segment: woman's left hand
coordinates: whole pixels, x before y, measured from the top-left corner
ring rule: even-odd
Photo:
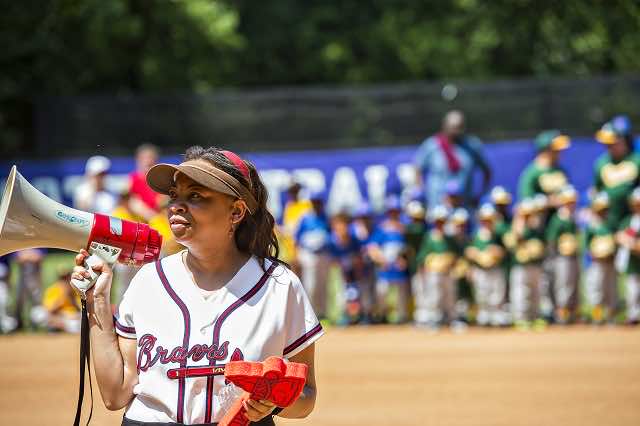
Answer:
[[[269,415],[277,407],[272,402],[265,400],[256,401],[256,400],[249,399],[245,401],[244,400],[243,404],[246,411],[246,416],[251,422],[256,422]]]

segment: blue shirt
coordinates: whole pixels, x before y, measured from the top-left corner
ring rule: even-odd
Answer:
[[[462,189],[466,205],[471,199],[473,189],[472,180],[474,172],[477,167],[488,169],[489,167],[483,154],[483,144],[476,136],[463,136],[463,140],[457,143],[452,143],[453,150],[460,164],[460,169],[455,173],[450,171],[446,157],[435,135],[422,142],[414,158],[414,165],[421,171],[424,181],[425,203],[430,207],[443,203],[447,183],[453,181]]]
[[[389,222],[384,221],[378,225],[370,240],[372,244],[376,244],[382,252],[384,259],[384,265],[377,268],[378,279],[389,281],[402,281],[408,279],[408,272],[406,267],[402,268],[398,268],[397,261],[403,257],[406,250],[406,241],[403,230],[391,227]]]
[[[340,242],[334,234],[332,234],[328,245],[329,251],[333,259],[338,262],[345,278],[347,282],[354,282],[356,274],[354,268],[354,261],[356,257],[360,255],[361,249],[361,245],[356,239],[351,236],[347,242]]]
[[[329,228],[327,221],[324,215],[319,216],[314,212],[310,212],[303,216],[298,226],[295,236],[296,243],[299,247],[312,252],[318,252],[325,251],[328,247],[330,235]]]

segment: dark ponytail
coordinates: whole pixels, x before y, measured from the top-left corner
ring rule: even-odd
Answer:
[[[264,258],[279,262],[279,247],[275,231],[275,220],[267,208],[268,193],[254,165],[247,160],[243,160],[249,171],[249,181],[233,163],[222,153],[222,149],[211,147],[205,149],[199,146],[194,146],[187,149],[184,161],[203,159],[210,162],[217,168],[232,176],[251,191],[257,203],[257,207],[252,215],[247,211],[245,217],[236,230],[234,237],[236,245],[240,251],[256,256],[264,267]]]

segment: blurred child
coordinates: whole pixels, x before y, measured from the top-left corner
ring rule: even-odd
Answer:
[[[497,217],[495,227],[495,232],[504,246],[504,237],[510,229],[513,218],[511,212],[512,196],[503,186],[495,186],[490,193],[490,198],[497,212]],[[506,285],[505,293],[507,296],[510,292],[510,285],[509,280],[512,261],[512,255],[511,257],[507,251],[504,262],[505,281]]]
[[[17,325],[17,320],[8,314],[8,309],[10,289],[9,279],[10,277],[10,269],[8,261],[8,256],[0,256],[0,333],[8,333],[13,331]]]
[[[292,268],[296,273],[300,273],[300,268],[296,261],[297,259],[295,243],[295,233],[303,216],[312,211],[312,204],[310,200],[300,198],[300,193],[303,187],[299,182],[293,181],[287,190],[287,199],[284,208],[282,217],[281,242],[282,251],[285,256],[283,260],[289,263]]]
[[[61,270],[58,274],[58,279],[51,285],[46,290],[43,297],[43,306],[47,312],[47,316],[46,325],[48,330],[52,332],[62,332],[77,333],[80,331],[81,319],[80,297],[69,283],[71,276],[71,270]]]
[[[73,204],[75,208],[94,213],[109,214],[114,208],[117,201],[117,197],[106,189],[105,184],[107,175],[111,166],[111,161],[106,157],[98,155],[89,158],[85,165],[85,170],[84,181],[75,188],[73,196]]]
[[[443,324],[448,324],[456,318],[454,297],[455,291],[455,283],[451,271],[456,261],[456,249],[454,240],[445,233],[445,226],[447,221],[448,211],[444,206],[436,206],[431,210],[429,217],[432,227],[424,237],[417,259],[424,275],[423,282],[423,289],[416,297],[416,307],[424,312],[424,324],[434,327]]]
[[[569,185],[554,196],[558,208],[551,217],[545,233],[546,240],[550,251],[550,257],[552,261],[554,281],[553,285],[555,306],[554,321],[560,324],[565,324],[576,319],[579,302],[579,289],[580,273],[578,257],[579,240],[576,213],[577,191]]]
[[[362,269],[361,248],[358,242],[349,232],[349,226],[350,218],[345,214],[339,214],[331,217],[331,234],[329,244],[329,248],[333,261],[337,263],[340,269],[344,285],[345,301],[345,322],[356,323],[362,319],[367,323],[370,318],[370,303],[361,304],[362,293],[360,286],[360,280]]]
[[[456,255],[456,261],[451,272],[454,281],[453,292],[447,302],[453,304],[453,309],[456,314],[451,321],[454,327],[463,326],[462,322],[457,322],[460,318],[468,316],[469,306],[473,303],[471,285],[467,278],[470,270],[470,264],[463,254],[469,242],[469,215],[466,209],[462,208],[455,208],[448,223],[449,228],[447,231],[450,235],[453,241]]]
[[[325,214],[323,197],[321,193],[317,192],[311,195],[312,210],[306,213],[301,220],[295,234],[295,240],[298,248],[297,257],[301,270],[301,281],[319,318],[326,319],[327,295],[327,281],[330,259],[328,248],[330,235],[329,226]]]
[[[463,186],[459,182],[454,180],[451,180],[445,184],[445,196],[443,200],[444,206],[451,211],[463,207],[465,202],[465,192]]]
[[[516,211],[511,229],[504,237],[504,242],[512,258],[512,266],[510,272],[510,297],[512,314],[515,325],[520,328],[526,328],[533,322],[533,326],[540,327],[546,323],[540,317],[540,283],[542,271],[542,264],[545,254],[544,236],[541,227],[541,218],[533,200],[524,198],[516,207]]]
[[[405,211],[410,221],[406,226],[405,231],[405,238],[407,242],[407,250],[408,268],[412,292],[414,299],[425,299],[421,293],[424,289],[423,276],[419,271],[417,260],[417,256],[423,238],[427,230],[425,219],[425,210],[421,202],[415,200],[410,202],[405,206]],[[413,317],[416,324],[422,324],[426,322],[424,309],[416,306]]]
[[[540,312],[542,316],[546,320],[552,321],[554,317],[554,307],[552,290],[554,279],[554,265],[551,253],[548,249],[545,238],[544,240],[545,246],[545,255],[542,264],[542,274],[540,280]],[[538,225],[538,231],[544,236],[545,230],[551,215],[555,213],[555,210],[550,203],[552,199],[541,193],[537,193],[532,198]]]
[[[389,321],[388,291],[391,286],[397,288],[396,316],[395,323],[404,323],[408,318],[409,289],[408,276],[408,264],[406,256],[407,247],[405,237],[405,227],[401,220],[401,210],[400,203],[397,197],[389,197],[385,204],[386,209],[385,219],[377,226],[368,246],[368,251],[376,266],[377,275],[376,290],[376,302],[378,320]]]
[[[362,270],[359,280],[361,310],[369,314],[369,316],[363,316],[361,322],[368,323],[372,320],[373,313],[376,312],[375,301],[376,297],[375,293],[376,275],[375,264],[367,248],[374,231],[374,223],[371,209],[368,203],[364,202],[355,210],[349,229],[351,236],[356,240],[360,248],[360,257]]]
[[[616,239],[620,247],[616,259],[616,266],[619,272],[627,274],[626,281],[626,320],[627,324],[634,325],[638,324],[640,320],[640,187],[634,189],[629,198],[629,202],[631,214],[623,220],[619,230],[616,235]]]
[[[495,186],[490,193],[490,198],[498,214],[496,227],[500,229],[500,226],[508,228],[512,220],[510,209],[510,206],[512,202],[512,196],[503,186]]]
[[[29,304],[30,305],[29,314],[30,324],[31,328],[36,328],[44,322],[46,318],[46,312],[41,305],[42,285],[41,268],[45,253],[45,249],[25,249],[14,254],[14,258],[19,267],[18,281],[16,290],[15,313],[15,317],[17,321],[16,328],[18,330],[25,328],[23,312]]]
[[[503,310],[506,293],[506,279],[504,270],[506,257],[506,252],[501,239],[496,230],[496,226],[499,216],[493,205],[484,203],[478,211],[477,216],[479,224],[478,228],[465,252],[466,257],[473,263],[471,274],[477,308],[476,321],[478,325],[488,325],[499,326],[507,324],[507,316]]]
[[[585,240],[586,248],[592,260],[586,272],[585,284],[586,298],[591,310],[591,321],[598,324],[614,317],[617,301],[616,276],[614,265],[614,256],[616,252],[616,245],[613,231],[609,226],[607,220],[609,205],[609,197],[605,192],[595,194],[591,204],[591,213],[589,223],[585,231]]]

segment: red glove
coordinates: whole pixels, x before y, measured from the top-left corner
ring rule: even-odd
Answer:
[[[232,361],[225,365],[225,378],[243,389],[245,393],[240,397],[236,401],[220,422],[218,426],[245,426],[250,423],[245,414],[243,402],[249,399],[258,400],[267,400],[279,407],[286,407],[294,403],[302,392],[307,377],[308,365],[300,363],[285,363],[281,357],[269,357],[263,362]]]

